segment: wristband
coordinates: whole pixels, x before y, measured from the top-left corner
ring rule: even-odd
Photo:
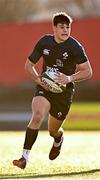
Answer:
[[[67,76],[68,82],[70,83],[72,81],[71,76]]]

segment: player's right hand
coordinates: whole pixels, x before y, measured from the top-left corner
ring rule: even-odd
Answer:
[[[49,91],[49,87],[48,84],[44,83],[41,79],[41,77],[39,77],[34,81],[41,86],[46,90]]]

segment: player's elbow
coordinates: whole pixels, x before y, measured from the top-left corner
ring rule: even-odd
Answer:
[[[25,68],[25,73],[27,69],[27,60],[25,63],[24,70]]]
[[[29,68],[29,64],[28,59],[25,63],[25,71],[27,72]]]
[[[25,65],[25,70],[26,74],[28,74],[29,75],[32,68],[32,65],[28,59],[27,58]]]
[[[87,72],[86,75],[87,75],[87,79],[91,79],[93,75],[93,72],[91,67]]]

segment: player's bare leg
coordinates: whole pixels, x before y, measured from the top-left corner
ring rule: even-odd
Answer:
[[[54,142],[49,154],[49,159],[52,160],[56,159],[60,153],[63,140],[63,128],[62,130],[61,126],[63,122],[58,120],[50,115],[48,122],[48,128],[50,135],[54,138]]]
[[[26,166],[28,159],[30,151],[37,138],[39,129],[43,120],[47,114],[50,108],[50,104],[44,97],[40,96],[35,96],[37,97],[33,98],[32,105],[32,113],[33,111],[32,116],[31,121],[30,121],[26,131],[25,140],[23,150],[22,157],[20,159],[16,160],[13,161],[13,165],[18,167],[22,169],[24,169]]]

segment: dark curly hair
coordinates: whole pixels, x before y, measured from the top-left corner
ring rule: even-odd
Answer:
[[[52,21],[54,26],[57,26],[58,23],[65,23],[69,25],[71,22],[72,24],[72,19],[67,13],[63,12],[59,12],[55,14],[54,13]]]

